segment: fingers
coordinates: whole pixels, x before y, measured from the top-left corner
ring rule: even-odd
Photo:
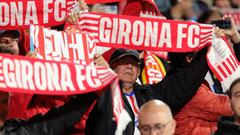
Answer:
[[[74,12],[69,15],[66,20],[66,21],[71,23],[75,25],[78,23],[78,19],[82,16],[81,15],[84,11],[88,11],[88,7],[85,1],[83,0],[79,0],[78,2],[80,3],[78,4],[80,9],[79,10],[81,11]]]
[[[224,20],[230,20],[232,24],[236,25],[235,24],[233,17],[230,15],[226,15],[221,18],[219,19]]]
[[[220,27],[215,27],[214,32],[217,38],[224,37],[225,36],[224,31],[225,30],[218,28]]]
[[[104,59],[102,55],[98,54],[95,54],[94,57],[94,64],[97,66],[104,66],[109,67],[109,65],[105,59]]]
[[[81,10],[88,10],[88,7],[86,2],[84,1],[86,0],[79,0],[79,6]]]
[[[70,15],[69,15],[67,19],[66,20],[66,21],[71,23],[75,25],[78,23],[78,18],[80,17],[80,13],[74,13]]]
[[[35,50],[34,52],[30,51],[24,56],[31,58],[37,58],[37,52]]]

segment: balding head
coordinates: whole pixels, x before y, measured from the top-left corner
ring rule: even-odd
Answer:
[[[173,119],[173,117],[170,108],[163,102],[159,100],[151,100],[143,105],[140,110],[139,119],[139,127],[142,135],[145,135],[147,132],[147,135],[159,135],[157,134],[171,135],[174,133],[175,129],[176,123]],[[161,127],[161,131],[160,129]]]

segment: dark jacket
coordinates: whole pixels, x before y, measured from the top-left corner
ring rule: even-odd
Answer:
[[[168,104],[174,114],[176,114],[185,104],[187,102],[191,99],[202,83],[206,74],[208,70],[207,62],[205,58],[205,54],[203,51],[197,55],[195,60],[191,64],[185,68],[180,70],[169,72],[162,81],[156,84],[150,85],[145,85],[141,86],[136,84],[134,87],[135,96],[137,101],[138,106],[141,107],[143,104],[151,99],[158,99],[163,101]],[[113,135],[116,128],[116,124],[113,118],[111,95],[110,91],[106,91],[98,100],[95,106],[89,116],[86,126],[86,135]],[[122,93],[125,108],[129,114],[132,120],[132,122],[128,124],[126,129],[123,135],[133,135],[134,131],[134,115],[132,110],[128,102],[126,97]]]
[[[81,117],[84,113],[92,104],[96,99],[98,97],[94,94],[90,93],[91,94],[86,94],[75,96],[72,97],[69,102],[62,106],[58,108],[53,108],[48,112],[44,115],[39,114],[31,118],[27,121],[17,119],[7,120],[4,124],[4,126],[1,131],[2,131],[4,135],[57,135],[68,134],[76,123],[79,122],[79,121]]]
[[[240,43],[237,43],[233,45],[234,50],[237,60],[240,61]]]
[[[234,124],[234,119],[233,115],[232,117],[228,117],[224,116],[222,117],[221,117],[218,123],[218,130],[212,135],[240,135],[240,125],[238,125]]]

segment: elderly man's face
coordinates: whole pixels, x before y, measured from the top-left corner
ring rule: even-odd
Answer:
[[[237,121],[240,125],[240,82],[239,82],[232,88],[231,93],[231,104],[232,108],[235,113],[236,119],[237,117]]]
[[[124,57],[119,60],[115,62],[114,63],[113,69],[118,75],[120,80],[126,83],[134,83],[137,79],[137,78],[140,73],[139,67],[139,63],[136,60],[136,59],[131,56],[126,56]]]
[[[6,53],[10,54],[17,55],[19,54],[18,41],[18,39],[14,38],[12,35],[8,34],[3,34],[5,35],[1,35],[0,38],[0,53]]]

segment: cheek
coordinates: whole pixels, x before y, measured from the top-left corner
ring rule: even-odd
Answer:
[[[239,99],[233,98],[231,101],[232,108],[235,110],[236,110],[240,109],[240,99],[238,98]]]
[[[119,67],[114,70],[116,74],[117,74],[120,79],[124,78],[123,77],[123,70],[124,72],[123,68]]]
[[[19,50],[18,45],[16,45],[13,47],[15,50]]]

